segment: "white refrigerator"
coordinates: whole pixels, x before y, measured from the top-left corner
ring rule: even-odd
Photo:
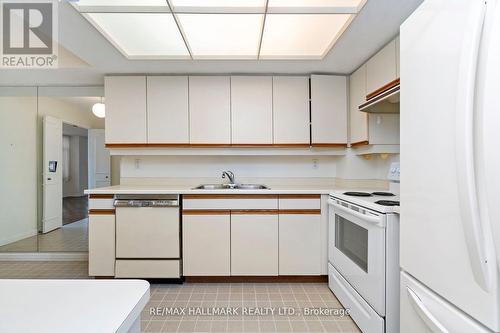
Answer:
[[[400,226],[401,300],[401,333],[444,332],[457,333],[500,332],[500,5],[500,0],[426,0],[403,24],[400,31],[401,75],[400,117],[401,121],[401,218]]]

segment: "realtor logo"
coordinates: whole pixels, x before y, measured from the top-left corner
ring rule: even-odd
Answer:
[[[29,1],[13,0],[0,0],[0,17],[2,18],[1,31],[2,42],[1,59],[1,67],[8,68],[53,68],[57,67],[57,24],[57,1],[47,0],[33,0]]]

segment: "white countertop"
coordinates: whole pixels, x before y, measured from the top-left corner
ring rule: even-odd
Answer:
[[[126,332],[130,329],[150,299],[149,282],[140,280],[0,280],[0,332],[7,333],[16,333],[20,332],[29,333],[65,333],[69,332],[76,333],[92,333]]]
[[[232,190],[228,189],[212,190],[207,190],[193,189],[192,186],[172,185],[119,185],[114,186],[85,190],[85,194],[328,194],[335,190],[341,190],[332,185],[279,185],[270,186],[270,189],[248,190],[240,190],[236,189]]]

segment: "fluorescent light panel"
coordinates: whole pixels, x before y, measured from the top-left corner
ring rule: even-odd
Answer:
[[[335,13],[339,14],[343,13],[357,13],[362,7],[367,0],[269,0],[268,5],[268,13]]]
[[[163,58],[191,58],[175,22],[172,14],[156,13],[87,13],[87,17],[95,23],[96,27],[126,56],[130,58],[142,58],[146,59]]]
[[[170,3],[174,12],[183,13],[261,13],[265,13],[266,0],[241,0],[237,1],[233,0],[169,0]]]
[[[260,59],[319,59],[323,58],[333,45],[339,35],[343,30],[350,19],[352,15],[344,14],[267,14],[260,55]]]
[[[182,29],[194,59],[257,59],[261,32],[264,16],[263,14],[175,14]]]

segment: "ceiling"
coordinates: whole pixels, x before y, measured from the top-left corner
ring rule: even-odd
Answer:
[[[424,0],[369,0],[325,57],[320,60],[183,60],[129,60],[119,51],[71,5],[64,1],[59,3],[59,45],[67,51],[61,54],[71,54],[73,60],[80,59],[74,67],[68,65],[58,69],[39,69],[35,70],[21,69],[0,69],[0,86],[21,85],[69,85],[73,86],[86,85],[102,85],[104,75],[125,73],[138,74],[217,74],[304,74],[315,73],[350,74],[394,37],[398,34],[400,25],[416,8]]]

